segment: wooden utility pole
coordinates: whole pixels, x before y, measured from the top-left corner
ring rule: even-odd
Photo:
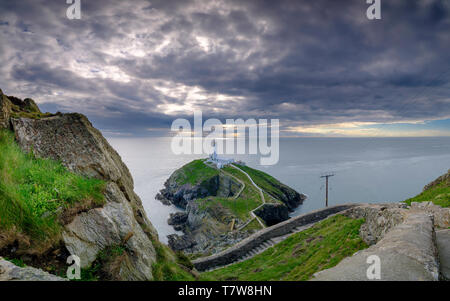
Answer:
[[[327,174],[323,176],[321,176],[321,178],[325,178],[326,180],[326,207],[328,207],[328,181],[329,177],[331,177],[335,175],[333,174]]]

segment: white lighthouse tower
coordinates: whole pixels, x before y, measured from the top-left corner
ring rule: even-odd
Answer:
[[[219,169],[229,164],[231,164],[235,162],[234,159],[230,159],[220,158],[217,154],[217,145],[215,140],[213,140],[213,143],[214,149],[212,154],[210,154],[209,159],[206,161],[215,164],[218,169],[219,167]]]

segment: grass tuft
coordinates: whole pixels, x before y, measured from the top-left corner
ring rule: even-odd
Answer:
[[[93,206],[101,206],[104,202],[104,195],[105,183],[99,179],[88,178],[69,172],[61,163],[52,160],[36,158],[31,154],[24,153],[15,142],[13,134],[5,130],[0,130],[0,250],[16,238],[28,244],[27,249],[39,248],[41,247],[48,248],[59,239],[61,224],[58,218],[71,208],[86,204]]]
[[[447,183],[443,182],[430,188],[424,191],[418,195],[405,201],[409,206],[413,202],[425,202],[430,201],[437,205],[438,205],[444,208],[450,206],[450,187]]]

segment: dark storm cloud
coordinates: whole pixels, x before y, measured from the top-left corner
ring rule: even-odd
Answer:
[[[67,6],[63,0],[47,1],[0,1],[0,32],[0,86],[6,93],[36,98],[45,108],[85,112],[102,129],[136,132],[167,127],[175,117],[189,116],[193,108],[202,109],[206,117],[235,118],[279,118],[283,126],[351,122],[399,122],[449,118],[450,42],[450,4],[444,0],[398,0],[382,1],[382,21],[368,21],[365,15],[367,5],[364,0],[266,1],[97,1],[82,1],[82,20],[69,20],[64,16]]]

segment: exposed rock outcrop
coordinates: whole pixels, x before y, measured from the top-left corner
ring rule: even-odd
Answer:
[[[285,205],[281,204],[267,203],[262,206],[253,212],[255,213],[255,214],[263,219],[267,226],[271,226],[286,220],[289,219],[289,214],[288,209]]]
[[[140,198],[133,192],[133,181],[130,173],[118,154],[109,144],[99,131],[95,129],[85,116],[78,114],[61,114],[63,115],[40,119],[12,118],[11,120],[17,141],[23,150],[32,152],[39,157],[51,158],[60,161],[71,171],[90,177],[94,177],[107,181],[106,198],[106,205],[101,208],[94,209],[76,216],[72,222],[65,226],[66,230],[63,234],[65,244],[70,253],[80,257],[82,267],[87,267],[95,260],[99,251],[109,246],[121,244],[130,232],[131,238],[126,241],[126,247],[131,256],[131,260],[120,270],[121,280],[147,280],[152,279],[152,265],[156,260],[156,252],[151,240],[157,240],[157,233],[146,216]]]
[[[0,281],[65,281],[68,279],[61,278],[38,269],[30,267],[19,267],[8,261],[7,261],[0,257]]]
[[[383,238],[386,233],[399,224],[403,222],[406,216],[407,212],[405,209],[407,204],[397,203],[394,204],[363,204],[345,211],[343,214],[354,219],[364,218],[365,222],[360,229],[360,237],[369,245],[373,245]]]
[[[236,182],[233,178],[225,176],[221,174],[210,177],[195,185],[189,183],[181,185],[177,182],[178,173],[183,171],[179,170],[172,174],[170,178],[164,184],[165,188],[161,190],[157,197],[157,198],[165,203],[171,203],[181,208],[185,209],[189,201],[210,196],[227,197],[232,196],[240,190],[240,183]]]
[[[184,230],[185,226],[186,223],[188,218],[188,214],[183,212],[179,212],[175,213],[172,213],[169,218],[168,220],[168,224],[173,226],[175,230],[180,231]]]
[[[281,183],[277,181],[272,184],[282,193],[274,193],[272,196],[279,200],[287,206],[289,211],[292,211],[300,205],[307,199],[306,195],[299,193],[293,189],[284,184]]]
[[[4,93],[0,90],[0,128],[9,128],[9,123],[11,111],[11,103]]]

